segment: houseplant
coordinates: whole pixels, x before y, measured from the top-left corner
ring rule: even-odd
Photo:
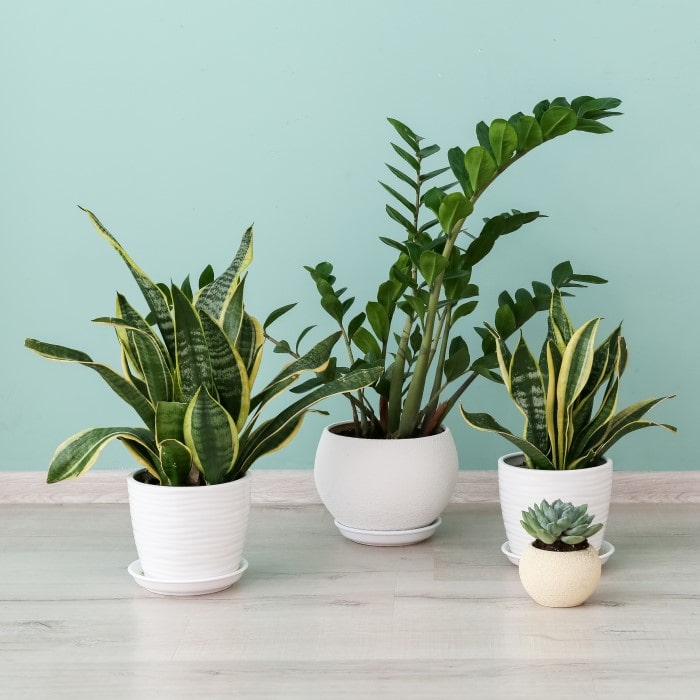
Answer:
[[[521,527],[534,539],[525,549],[520,560],[519,575],[526,592],[540,605],[551,607],[572,607],[582,604],[591,596],[599,582],[601,573],[601,562],[597,551],[587,540],[604,527],[602,523],[593,523],[593,515],[587,513],[587,505],[575,506],[557,499],[550,504],[545,500],[522,511]]]
[[[619,325],[596,349],[595,338],[601,319],[595,317],[575,331],[560,294],[556,289],[552,295],[548,319],[548,333],[537,360],[521,335],[512,354],[496,329],[488,327],[496,344],[496,354],[503,383],[525,420],[521,437],[514,435],[488,414],[461,412],[467,423],[480,430],[497,433],[518,447],[520,452],[502,457],[498,464],[499,494],[510,554],[519,557],[527,543],[519,524],[519,513],[532,501],[557,497],[575,501],[587,500],[591,513],[604,525],[592,540],[593,547],[601,548],[610,503],[613,463],[607,456],[608,450],[627,434],[646,427],[659,426],[675,433],[676,427],[645,420],[646,413],[666,397],[643,400],[621,410],[617,408],[620,380],[627,364],[627,348]]]
[[[284,367],[262,390],[252,393],[263,352],[263,326],[246,311],[243,298],[244,272],[252,260],[253,228],[246,230],[232,263],[216,278],[208,267],[200,278],[200,289],[194,294],[188,277],[181,286],[155,284],[92,213],[86,210],[98,231],[120,255],[134,277],[151,311],[146,319],[121,294],[117,294],[115,315],[94,320],[114,328],[120,346],[123,374],[95,361],[82,351],[27,338],[26,347],[49,359],[82,364],[95,370],[115,393],[134,409],[144,424],[139,427],[89,428],[69,438],[58,447],[48,468],[48,483],[77,477],[90,468],[108,442],[118,438],[142,468],[128,478],[131,516],[142,573],[136,579],[159,592],[206,592],[230,585],[239,573],[250,500],[250,479],[245,474],[258,458],[283,447],[293,438],[310,408],[323,398],[366,385],[377,379],[378,371],[367,367],[319,384],[272,417],[262,420],[263,410],[272,399],[296,382],[304,372],[322,372],[341,333],[333,334]]]
[[[316,484],[322,499],[339,524],[358,530],[422,529],[437,518],[451,496],[456,478],[457,456],[449,430],[444,427],[444,418],[479,374],[495,380],[496,357],[494,340],[485,328],[477,328],[481,346],[475,357],[461,334],[466,318],[476,309],[479,290],[472,275],[500,239],[540,217],[539,211],[506,211],[487,218],[479,230],[464,227],[479,198],[502,173],[535,148],[569,132],[605,133],[612,130],[601,121],[618,113],[619,99],[582,96],[570,102],[563,98],[537,103],[531,115],[519,114],[476,125],[478,144],[465,151],[456,146],[448,151],[449,167],[430,169],[425,165],[441,149],[436,145],[425,145],[412,129],[395,119],[388,120],[404,144],[390,144],[406,167],[388,166],[397,183],[382,184],[393,199],[386,212],[403,229],[403,237],[379,239],[398,253],[385,279],[378,287],[376,299],[367,302],[359,313],[350,314],[355,297],[345,297],[346,287],[338,288],[329,261],[307,268],[318,289],[321,305],[341,329],[348,357],[348,367],[330,367],[337,377],[360,367],[380,367],[383,374],[371,390],[377,394],[374,402],[365,390],[348,393],[352,420],[329,428],[322,434],[315,465]],[[503,337],[508,337],[539,311],[549,308],[552,288],[541,282],[532,282],[532,289],[500,294],[494,324]],[[605,281],[595,276],[575,274],[568,261],[554,268],[551,287],[561,289]],[[368,483],[367,470],[358,473],[357,464],[381,450],[381,467],[367,467],[376,478]],[[430,438],[445,457],[441,465],[417,441]],[[391,451],[399,451],[394,477],[383,475]],[[456,182],[432,187],[447,170]],[[413,468],[405,467],[406,458],[421,451]],[[355,438],[373,438],[371,449]]]

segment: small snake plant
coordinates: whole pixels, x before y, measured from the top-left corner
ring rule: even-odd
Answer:
[[[121,294],[117,295],[115,316],[98,318],[95,322],[113,327],[121,347],[123,375],[78,350],[31,339],[24,341],[28,348],[49,359],[79,363],[96,371],[115,393],[136,411],[145,427],[112,427],[87,429],[67,439],[57,449],[48,468],[48,483],[79,476],[93,465],[103,448],[114,439],[119,439],[138,462],[163,486],[219,484],[240,479],[258,458],[283,447],[296,435],[308,410],[321,399],[372,384],[381,371],[363,368],[317,386],[273,417],[258,423],[262,409],[306,372],[322,374],[329,364],[331,352],[341,333],[331,335],[284,367],[259,393],[251,393],[262,358],[264,338],[263,324],[247,313],[243,304],[244,272],[252,260],[253,228],[244,233],[235,257],[227,269],[217,278],[209,266],[200,277],[200,289],[194,295],[187,277],[182,286],[155,284],[92,213],[85,210],[97,229],[123,259],[135,279],[151,311],[145,319]],[[265,325],[281,314],[279,309],[271,314]]]
[[[577,506],[557,500],[550,504],[545,499],[539,505],[535,504],[526,511],[522,511],[521,525],[535,540],[545,545],[580,545],[603,528],[603,523],[592,524],[594,516],[587,513],[587,504]]]
[[[583,468],[595,465],[617,441],[633,431],[652,426],[659,426],[676,433],[676,427],[645,420],[644,416],[653,407],[670,396],[643,400],[617,412],[619,384],[627,362],[627,348],[619,325],[598,348],[594,347],[596,333],[601,319],[594,318],[575,331],[564,306],[561,293],[555,289],[552,293],[548,324],[548,333],[538,362],[521,336],[512,355],[495,329],[489,329],[496,342],[496,350],[502,379],[512,399],[526,420],[521,437],[514,435],[488,414],[462,412],[465,421],[476,429],[500,434],[523,452],[528,468],[562,470]]]

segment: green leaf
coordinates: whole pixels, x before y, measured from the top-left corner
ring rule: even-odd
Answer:
[[[384,371],[382,367],[369,368],[354,370],[337,379],[325,384],[306,395],[288,407],[275,417],[263,423],[257,428],[241,437],[240,471],[244,472],[259,458],[283,447],[296,433],[304,416],[313,405],[322,400],[331,396],[356,390],[376,382]]]
[[[388,340],[390,329],[390,321],[385,307],[379,302],[369,301],[366,306],[366,317],[379,341],[383,343]]]
[[[150,401],[154,406],[160,401],[172,401],[174,394],[175,386],[174,381],[168,361],[163,355],[159,345],[153,338],[152,333],[134,330],[126,330],[130,346],[134,349],[138,366],[145,381]]]
[[[175,356],[175,345],[173,324],[166,297],[153,281],[146,274],[131,258],[120,244],[103,225],[92,212],[84,208],[80,207],[89,216],[98,232],[106,239],[123,259],[137,283],[155,319],[171,358]]]
[[[453,311],[451,316],[451,320],[452,326],[459,319],[472,313],[478,305],[478,301],[471,301],[460,305]]]
[[[578,117],[585,117],[593,112],[606,111],[617,108],[621,105],[621,101],[617,98],[604,97],[605,98],[578,98],[572,102],[572,108],[576,110]]]
[[[208,347],[214,383],[218,396],[218,400],[231,416],[238,430],[242,429],[249,414],[251,388],[244,361],[221,327],[204,309],[200,314],[205,339]]]
[[[462,188],[466,197],[470,197],[474,194],[465,165],[465,154],[460,147],[453,147],[448,152],[448,161],[452,172]]]
[[[185,415],[184,426],[185,444],[191,453],[193,461],[203,476],[206,484],[219,484],[225,482],[229,473],[233,470],[239,447],[238,434],[234,421],[222,405],[214,399],[203,385],[197,391],[190,402]]]
[[[390,170],[390,172],[394,175],[399,179],[413,188],[413,190],[417,192],[419,188],[419,186],[416,181],[409,176],[404,173],[397,168],[389,164],[385,163],[386,167]]]
[[[466,152],[465,159],[465,168],[469,177],[470,185],[473,191],[476,192],[482,189],[490,181],[497,171],[497,165],[490,153],[483,148],[475,146],[471,148]]]
[[[509,337],[517,328],[515,317],[511,308],[507,305],[501,305],[498,309],[495,315],[495,325],[499,335],[503,338]]]
[[[405,197],[393,188],[386,184],[382,182],[378,183],[407,209],[413,215],[415,215],[416,209],[415,202],[412,202]]]
[[[447,381],[453,381],[463,375],[469,369],[470,363],[470,356],[468,348],[465,342],[459,335],[451,340],[448,357],[445,361],[444,366],[444,374]]]
[[[239,283],[240,276],[253,259],[253,227],[251,226],[244,233],[237,252],[227,269],[201,292],[196,303],[196,307],[208,311],[216,320],[221,321]]]
[[[215,275],[213,267],[209,263],[203,270],[199,277],[198,282],[199,290],[206,286],[212,283],[215,279]]]
[[[440,188],[430,188],[422,197],[422,201],[426,207],[438,215],[440,206],[446,195]]]
[[[304,328],[299,335],[296,341],[295,346],[295,351],[298,355],[299,353],[300,346],[302,341],[309,332],[317,326],[314,324]]]
[[[392,143],[391,145],[395,152],[417,172],[420,172],[420,166],[416,158],[407,152],[402,148]]]
[[[245,276],[240,281],[233,295],[226,305],[221,315],[221,325],[228,338],[235,341],[238,337],[245,312],[244,303],[244,298]]]
[[[457,192],[446,195],[441,202],[437,214],[442,229],[446,236],[451,236],[456,227],[461,227],[464,221],[473,212],[473,205],[462,193]]]
[[[192,456],[190,450],[180,441],[173,439],[167,439],[158,444],[161,468],[166,480],[162,485],[175,486],[186,486],[189,474],[192,467]]]
[[[321,340],[305,354],[287,365],[272,379],[264,389],[251,400],[251,408],[253,409],[260,405],[263,405],[289,384],[288,380],[295,381],[304,372],[323,372],[328,365],[333,347],[342,336],[342,331],[338,331]],[[284,387],[280,387],[284,382]]]
[[[133,408],[149,428],[153,430],[155,423],[155,412],[154,408],[139,390],[130,382],[108,366],[94,362],[89,355],[81,351],[28,338],[25,341],[25,346],[45,358],[63,362],[74,362],[88,367],[97,372],[116,394]]]
[[[381,349],[374,336],[364,327],[359,327],[352,337],[352,342],[366,355],[378,359],[382,357]]]
[[[540,122],[543,140],[546,141],[553,138],[567,133],[575,128],[577,124],[577,118],[576,114],[572,109],[556,105],[551,107],[544,113]]]
[[[573,274],[573,269],[569,261],[565,261],[555,266],[551,274],[551,280],[553,288],[560,288],[566,285],[570,281]]]
[[[340,324],[342,323],[343,315],[344,314],[342,302],[333,294],[326,294],[321,297],[321,305],[326,312],[335,320]]]
[[[428,285],[432,285],[437,277],[447,269],[448,261],[441,255],[431,250],[425,250],[420,255],[418,267],[422,275],[425,279]]]
[[[540,469],[546,469],[553,470],[554,466],[547,456],[541,452],[538,448],[527,441],[514,435],[504,427],[497,423],[492,417],[487,414],[481,413],[468,413],[460,406],[461,415],[467,423],[474,428],[481,431],[497,433],[516,446],[530,461],[533,468]]]
[[[385,209],[390,218],[397,222],[409,232],[414,232],[415,228],[414,224],[410,221],[403,215],[391,206],[386,205]]]
[[[297,305],[296,302],[285,305],[274,310],[270,313],[266,319],[263,324],[263,329],[266,330],[271,324],[289,311]]]
[[[123,319],[130,327],[143,332],[149,334],[158,345],[162,354],[170,364],[171,359],[169,353],[162,341],[143,317],[139,313],[128,301],[124,296],[118,293],[116,304],[116,313],[117,317]],[[129,342],[125,328],[115,325],[115,331],[120,342],[126,350],[130,360],[133,363],[135,359],[133,356],[132,348],[129,348]]]
[[[613,129],[598,121],[579,117],[577,123],[576,130],[597,134],[612,133]]]
[[[419,156],[420,154],[421,159],[425,159],[439,152],[441,148],[437,145],[433,144],[433,145],[422,148],[418,152]]]
[[[172,289],[175,326],[177,372],[184,399],[189,401],[203,384],[211,392],[215,391],[210,358],[200,318],[191,302],[184,295],[177,286],[173,285]]]
[[[525,427],[523,435],[530,443],[534,445],[544,454],[548,453],[549,445],[546,421],[546,398],[544,381],[538,364],[521,335],[513,353],[510,364],[510,393],[513,400],[525,418]]]
[[[405,124],[394,118],[387,118],[387,120],[393,127],[401,138],[416,152],[419,148],[419,143],[421,139]]]
[[[541,126],[533,116],[524,115],[519,117],[516,127],[518,142],[518,150],[522,152],[530,150],[542,144],[543,140]]]
[[[109,428],[93,428],[82,431],[72,436],[59,445],[54,454],[50,463],[47,478],[47,483],[53,483],[63,480],[78,477],[89,469],[95,462],[106,445],[114,439],[127,437],[154,452],[156,448],[152,434],[149,430],[141,428],[117,427]]]
[[[518,135],[514,128],[504,119],[495,119],[491,124],[488,131],[488,137],[492,153],[497,166],[500,167],[510,159],[518,146]]]
[[[264,332],[260,323],[256,318],[244,313],[240,329],[235,346],[244,363],[250,387],[253,387],[260,363],[262,355],[262,349],[264,342]]]
[[[352,319],[348,325],[347,333],[350,340],[352,340],[357,330],[361,327],[365,320],[366,316],[364,312],[360,312],[359,314]]]
[[[188,404],[179,402],[159,402],[156,407],[156,422],[155,435],[156,443],[160,444],[162,441],[170,439],[184,441],[184,419]]]

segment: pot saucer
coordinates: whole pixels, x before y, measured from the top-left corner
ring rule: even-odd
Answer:
[[[606,541],[603,541],[599,552],[599,557],[602,565],[604,565],[614,552],[615,548],[612,544]],[[501,547],[501,550],[511,563],[518,566],[520,557],[511,552],[508,541],[505,541]]]
[[[442,522],[440,516],[429,525],[418,528],[403,530],[368,530],[349,527],[335,520],[334,523],[343,536],[359,544],[378,546],[402,546],[417,543],[431,537]]]
[[[243,558],[240,563],[240,567],[235,571],[221,576],[203,579],[186,581],[164,581],[145,576],[140,563],[138,559],[131,563],[127,570],[138,585],[153,593],[170,596],[186,596],[203,595],[224,590],[240,579],[243,573],[248,567],[248,561]]]

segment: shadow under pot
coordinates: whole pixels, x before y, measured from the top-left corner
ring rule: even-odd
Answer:
[[[351,423],[333,425],[324,429],[317,449],[314,468],[315,483],[322,501],[335,520],[336,526],[346,538],[362,544],[385,546],[412,544],[429,538],[441,523],[440,515],[452,497],[458,473],[458,455],[451,432],[446,427],[438,434],[424,437],[392,440],[358,438],[353,435]]]

